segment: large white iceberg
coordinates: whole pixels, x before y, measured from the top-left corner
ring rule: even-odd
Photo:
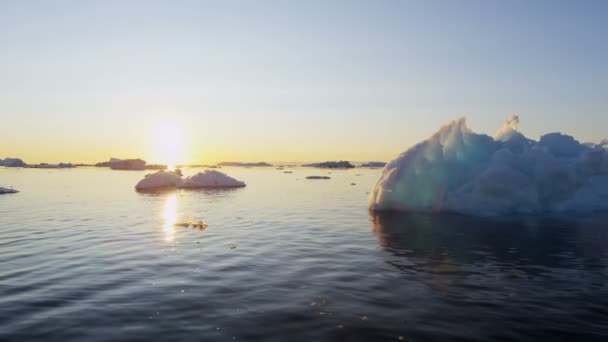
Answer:
[[[608,153],[605,142],[595,145],[583,145],[567,134],[553,133],[542,136],[539,141],[530,140],[517,131],[518,117],[512,116],[493,137],[472,132],[467,126],[464,117],[443,127],[431,137],[409,149],[386,165],[369,198],[369,209],[376,210],[451,212],[479,215],[538,214],[608,210]]]
[[[186,178],[180,187],[183,188],[211,188],[244,187],[245,183],[241,181],[235,179],[221,172],[214,170],[205,170],[204,172],[200,172],[195,175]]]
[[[151,174],[146,175],[141,181],[139,181],[135,187],[136,190],[141,191],[147,191],[167,189],[178,187],[184,182],[181,177],[181,173],[168,171],[158,171],[158,172]]]

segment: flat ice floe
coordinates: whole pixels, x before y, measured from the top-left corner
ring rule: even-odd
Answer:
[[[493,137],[482,134],[477,134],[468,129],[464,117],[443,127],[431,137],[412,147],[387,164],[370,194],[368,206],[373,210],[452,212],[483,216],[492,215],[558,213],[585,213],[608,210],[608,154],[606,141],[596,144],[582,144],[570,136],[557,133],[546,134],[536,141],[524,137],[517,129],[519,118],[513,115]]]
[[[15,193],[19,192],[17,190],[8,188],[0,187],[0,194],[6,194]]]
[[[135,187],[136,190],[141,191],[147,191],[167,189],[175,188],[181,185],[183,181],[182,182],[181,174],[177,172],[165,171],[158,171],[158,172],[151,174],[146,175],[141,181],[139,181]]]
[[[186,178],[180,187],[183,188],[211,188],[244,187],[245,183],[241,181],[235,179],[221,172],[214,170],[205,170],[204,172],[200,172],[195,175]]]

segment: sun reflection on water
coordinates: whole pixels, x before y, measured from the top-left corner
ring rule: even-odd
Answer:
[[[165,234],[165,239],[167,242],[171,242],[174,240],[175,230],[174,225],[177,221],[177,202],[175,194],[172,194],[167,197],[163,210],[163,217],[164,221],[163,226],[163,230]]]

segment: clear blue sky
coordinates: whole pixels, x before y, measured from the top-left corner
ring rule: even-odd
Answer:
[[[585,141],[597,141],[608,135],[608,1],[132,1],[0,1],[0,157],[19,156],[30,162],[95,161],[113,156],[164,159],[151,150],[153,133],[168,124],[183,134],[188,162],[232,160],[317,160],[322,159],[387,160],[427,136],[448,121],[466,115],[472,129],[492,135],[510,113],[521,115],[521,132],[534,139],[547,132],[562,131]]]

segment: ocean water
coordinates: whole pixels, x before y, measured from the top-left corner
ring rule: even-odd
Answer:
[[[377,216],[366,211],[367,196],[380,171],[365,169],[337,171],[296,168],[289,175],[273,168],[226,168],[222,170],[248,183],[245,189],[206,191],[175,191],[156,194],[139,194],[132,188],[145,172],[84,168],[66,170],[0,169],[0,186],[13,186],[22,192],[0,196],[0,341],[94,341],[235,341],[299,341],[604,340],[608,339],[608,218],[605,214],[589,218],[495,220],[460,216],[387,213]],[[206,221],[208,229],[174,227],[175,222],[189,219]],[[307,175],[326,175],[329,171],[330,180],[305,180]],[[199,170],[184,169],[186,176]]]

